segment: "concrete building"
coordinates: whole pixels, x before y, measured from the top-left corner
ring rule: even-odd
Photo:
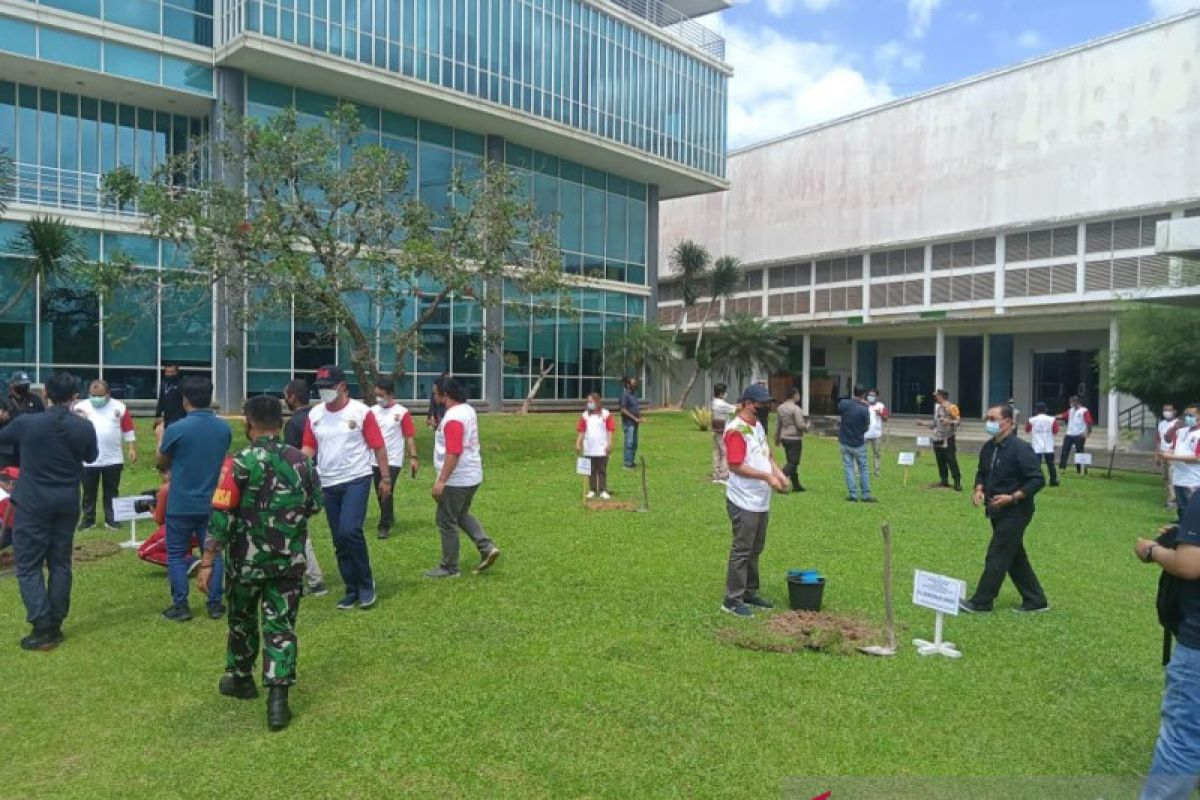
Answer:
[[[659,319],[676,325],[683,314],[682,301],[670,279],[669,253],[678,241],[690,238],[744,262],[745,289],[723,305],[723,314],[742,311],[787,323],[792,359],[775,384],[798,383],[812,412],[830,411],[830,398],[855,382],[878,387],[885,400],[899,413],[927,413],[934,388],[945,387],[968,416],[978,417],[987,405],[1013,397],[1024,411],[1040,400],[1060,412],[1071,393],[1084,397],[1111,444],[1117,440],[1121,416],[1139,401],[1104,392],[1099,361],[1121,345],[1114,312],[1129,298],[1150,298],[1192,304],[1200,301],[1200,264],[1155,252],[1157,226],[1200,214],[1200,13],[1192,12],[894,102],[729,154],[730,191],[670,201],[661,210]],[[689,401],[702,402],[702,386]],[[683,328],[694,331],[695,313]]]
[[[213,375],[222,406],[236,408],[247,393],[271,392],[348,352],[334,330],[285,308],[273,319],[257,319],[245,333],[224,323],[220,298],[166,299],[172,271],[188,268],[186,254],[144,235],[135,209],[117,209],[100,191],[100,176],[123,164],[146,178],[156,164],[210,130],[221,131],[228,115],[268,116],[289,105],[317,120],[336,97],[356,102],[368,139],[407,156],[418,195],[439,208],[454,168],[501,159],[522,177],[541,212],[557,215],[565,270],[582,279],[572,298],[580,313],[533,321],[516,315],[487,320],[470,298],[454,298],[425,330],[423,351],[398,364],[379,344],[381,368],[405,372],[398,396],[424,399],[434,376],[449,369],[490,406],[525,397],[541,356],[556,361],[557,372],[540,397],[575,401],[593,390],[616,395],[619,376],[608,374],[602,358],[605,342],[653,312],[660,200],[725,188],[726,65],[723,40],[691,18],[727,6],[727,0],[686,0],[686,14],[656,0],[315,0],[298,4],[270,0],[0,0],[0,144],[16,163],[16,180],[0,230],[0,381],[16,369],[42,380],[58,368],[108,380],[121,397],[154,398],[163,361]],[[155,276],[156,291],[128,292],[107,302],[67,282],[28,280],[30,261],[16,243],[25,220],[50,212],[76,225],[90,258],[106,258],[119,250]],[[503,326],[505,350],[482,358],[475,347],[485,326]]]

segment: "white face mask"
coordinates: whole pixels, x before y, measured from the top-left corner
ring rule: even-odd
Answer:
[[[338,392],[336,389],[328,388],[318,389],[319,396],[322,402],[327,404],[335,402],[338,397]]]
[[[596,403],[590,400],[587,404],[587,409],[590,411],[595,411],[596,409]]]
[[[869,403],[873,404],[877,402],[877,396],[872,395],[868,395],[867,399]]]
[[[385,397],[377,396],[377,403],[380,407],[384,408],[388,408],[392,405],[392,401],[391,401]]]
[[[1164,411],[1163,416],[1164,420],[1170,421],[1175,418],[1175,411]]]

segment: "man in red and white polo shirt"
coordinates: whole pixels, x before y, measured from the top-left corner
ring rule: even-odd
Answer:
[[[471,539],[482,557],[474,573],[479,574],[490,568],[500,555],[500,551],[470,512],[472,501],[483,479],[477,416],[473,408],[468,404],[465,390],[451,377],[443,377],[434,384],[434,402],[443,404],[445,411],[438,425],[435,436],[434,466],[437,476],[431,494],[438,505],[436,521],[441,536],[442,558],[439,566],[427,571],[424,576],[432,578],[453,578],[459,576],[459,529]]]
[[[764,548],[772,489],[782,492],[787,490],[787,478],[775,461],[764,429],[757,414],[764,408],[769,409],[771,397],[765,387],[754,383],[745,389],[740,397],[737,415],[727,423],[724,437],[730,474],[726,486],[726,507],[732,526],[732,544],[728,562],[725,595],[721,608],[728,613],[743,617],[752,616],[751,606],[770,610],[774,606],[759,594],[759,558]]]
[[[345,595],[336,607],[347,611],[357,605],[362,609],[370,608],[376,601],[376,591],[363,529],[373,473],[372,454],[380,468],[379,492],[381,496],[391,495],[392,488],[388,457],[383,436],[375,417],[363,402],[350,399],[344,371],[337,366],[330,365],[319,368],[315,383],[322,402],[312,407],[307,420],[303,438],[303,453],[315,459],[339,569],[345,585]]]
[[[395,401],[393,379],[380,377],[375,384],[376,404],[370,409],[382,433],[388,455],[389,473],[394,479],[402,474],[405,452],[407,451],[414,479],[419,465],[415,440],[415,427],[409,409]],[[378,538],[385,539],[389,537],[394,518],[394,491],[385,495],[379,492],[382,473],[375,456],[372,454],[373,472],[380,510],[378,529]]]
[[[132,418],[125,404],[111,397],[108,384],[102,380],[95,380],[90,385],[88,398],[75,404],[73,412],[89,421],[95,429],[99,454],[96,461],[83,465],[81,517],[78,530],[93,528],[96,521],[96,506],[98,487],[102,485],[103,495],[105,527],[111,531],[117,528],[113,508],[113,499],[118,496],[124,461],[123,444],[127,447],[129,462],[135,466],[137,462],[136,437]]]
[[[1080,454],[1085,452],[1086,439],[1090,434],[1095,423],[1090,410],[1085,407],[1078,396],[1071,396],[1069,399],[1070,407],[1058,417],[1066,421],[1066,428],[1060,457],[1059,470],[1066,470],[1071,449]],[[1076,465],[1077,473],[1085,471],[1080,466]]]
[[[1166,435],[1173,448],[1171,452],[1162,455],[1172,466],[1173,483],[1175,490],[1178,519],[1182,520],[1185,511],[1190,502],[1194,502],[1196,493],[1200,490],[1200,409],[1195,405],[1191,405],[1186,408],[1182,419],[1178,419],[1172,428]]]

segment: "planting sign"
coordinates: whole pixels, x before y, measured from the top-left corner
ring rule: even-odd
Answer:
[[[913,466],[915,463],[915,458],[916,454],[912,452],[901,452],[899,455],[898,464],[901,466]]]
[[[920,570],[915,570],[914,580],[913,601],[915,605],[930,609],[945,614],[957,615],[959,611],[958,600],[966,595],[966,585],[963,581]]]

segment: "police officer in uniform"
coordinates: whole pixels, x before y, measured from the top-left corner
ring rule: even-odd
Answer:
[[[22,414],[44,412],[45,408],[42,398],[31,390],[31,381],[28,374],[18,370],[11,375],[8,394],[0,400],[0,429]],[[0,446],[0,468],[19,465],[19,454],[16,444]]]

